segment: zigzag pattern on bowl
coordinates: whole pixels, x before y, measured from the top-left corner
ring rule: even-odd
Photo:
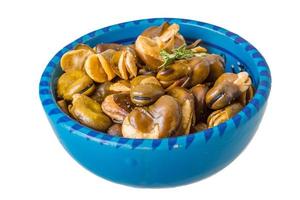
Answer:
[[[101,145],[110,145],[116,148],[128,148],[133,149],[140,148],[144,149],[155,150],[164,144],[166,149],[173,150],[179,148],[188,148],[196,139],[205,140],[206,144],[213,136],[218,137],[222,137],[226,129],[230,126],[238,127],[242,123],[248,119],[258,111],[260,107],[266,100],[269,94],[271,85],[271,75],[266,61],[256,48],[244,39],[236,34],[217,26],[206,23],[186,19],[166,18],[153,18],[128,22],[106,27],[87,34],[79,38],[65,47],[54,56],[48,64],[42,75],[39,86],[39,92],[42,103],[47,113],[55,119],[54,123],[64,126],[69,130],[70,134],[76,134],[90,140],[96,141]],[[58,66],[61,56],[66,52],[74,48],[79,43],[85,43],[94,37],[112,31],[110,30],[122,29],[128,26],[134,26],[144,22],[151,23],[158,22],[156,21],[163,22],[164,21],[172,23],[187,23],[211,29],[225,35],[234,41],[235,45],[241,45],[245,51],[249,53],[254,60],[258,68],[260,77],[255,95],[249,104],[243,108],[243,110],[229,120],[215,127],[197,133],[184,136],[170,138],[149,140],[150,139],[133,139],[114,137],[98,131],[96,131],[80,124],[61,111],[54,100],[54,96],[52,93],[52,86],[51,82],[54,70]],[[229,53],[234,56],[232,52]]]

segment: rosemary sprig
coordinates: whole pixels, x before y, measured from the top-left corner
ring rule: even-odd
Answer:
[[[164,63],[158,68],[164,68],[171,64],[176,60],[186,59],[190,58],[194,56],[194,52],[190,49],[188,49],[187,50],[186,45],[182,45],[176,49],[172,50],[172,53],[168,53],[167,51],[163,50],[160,52],[161,58],[162,56]]]

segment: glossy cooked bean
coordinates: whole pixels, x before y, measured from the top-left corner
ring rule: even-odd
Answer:
[[[164,94],[164,90],[157,79],[153,76],[147,75],[142,75],[135,78],[131,81],[131,89],[130,93],[131,101],[138,106],[143,106],[148,105],[156,101],[158,98]]]
[[[181,109],[179,103],[172,97],[168,95],[164,95],[158,99],[155,103],[146,108],[142,107],[136,107],[124,120],[122,127],[122,133],[124,137],[133,138],[146,138],[153,139],[158,138],[169,137],[175,134],[180,125],[181,119]]]
[[[206,119],[208,114],[208,109],[206,105],[205,99],[207,92],[209,89],[209,87],[207,85],[203,84],[198,84],[190,89],[190,90],[194,96],[195,106],[195,110],[196,120],[197,122],[201,120],[203,120],[202,121]]]
[[[101,105],[92,99],[85,95],[79,94],[74,94],[73,97],[72,103],[69,107],[69,111],[76,120],[85,125],[100,131],[105,131],[110,127],[112,123],[109,117],[104,114],[101,108]]]
[[[60,64],[63,71],[67,72],[73,70],[82,70],[86,59],[87,59],[88,56],[93,54],[93,52],[89,50],[83,49],[76,49],[78,50],[73,50],[69,51],[63,55],[60,61]]]
[[[229,105],[222,109],[218,110],[215,111],[210,114],[207,120],[208,127],[211,128],[220,124],[226,121],[230,118],[232,117],[240,111],[243,107],[240,103],[236,103]]]
[[[251,80],[247,72],[241,72],[237,74],[231,73],[225,73],[220,76],[216,81],[213,87],[207,92],[206,99],[206,103],[211,109],[215,110],[220,109],[232,103],[246,91],[251,85]]]
[[[134,104],[131,102],[129,93],[119,93],[115,94],[112,94],[107,96],[102,103],[102,108],[103,112],[109,116],[115,123],[122,123],[124,119],[134,107]]]
[[[72,100],[72,96],[77,93],[89,95],[90,94],[94,91],[95,87],[95,86],[91,78],[82,71],[80,70],[71,70],[61,75],[57,83],[57,96],[66,100]]]
[[[122,125],[120,124],[113,124],[107,131],[108,134],[112,136],[116,136],[120,137],[124,136],[122,134]]]
[[[179,135],[184,134],[186,134],[185,135],[190,133],[190,129],[193,125],[194,127],[195,119],[195,113],[194,108],[195,104],[194,102],[194,98],[193,94],[186,89],[181,87],[176,87],[167,92],[169,93],[168,94],[176,99],[179,103],[181,107],[182,118],[181,121],[181,127],[176,135],[179,134]]]

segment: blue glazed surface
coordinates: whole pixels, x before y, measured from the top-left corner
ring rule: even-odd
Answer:
[[[254,46],[236,34],[217,26],[201,22],[186,19],[156,18],[127,22],[103,28],[82,36],[58,52],[48,64],[42,75],[39,86],[39,93],[42,104],[49,121],[58,138],[70,155],[88,170],[106,179],[123,184],[140,187],[170,187],[190,183],[212,175],[226,166],[239,155],[251,140],[257,129],[264,113],[271,86],[271,75],[267,64],[263,57]],[[245,70],[250,73],[256,88],[255,96],[247,106],[233,118],[218,126],[198,133],[180,137],[150,140],[151,139],[130,139],[110,136],[104,133],[93,130],[80,124],[62,112],[55,102],[55,93],[56,81],[62,72],[59,65],[60,57],[79,43],[85,43],[92,46],[98,43],[115,42],[126,44],[132,43],[139,34],[147,27],[161,24],[164,20],[170,23],[178,23],[181,28],[181,32],[188,41],[192,41],[201,38],[210,52],[221,54],[226,60],[226,71],[237,72],[241,70]]]

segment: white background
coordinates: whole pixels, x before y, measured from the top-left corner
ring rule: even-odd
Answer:
[[[129,0],[118,1],[114,0],[108,1],[32,1],[1,1],[0,6],[0,52],[1,59],[0,70],[0,124],[0,199],[135,199],[279,199],[300,199],[300,159],[299,82],[300,54],[299,7],[295,1],[254,1],[213,1],[189,0],[177,1],[158,0],[133,2]],[[271,69],[273,81],[271,94],[265,115],[255,137],[245,151],[229,166],[215,175],[197,183],[180,187],[167,189],[137,189],[109,182],[92,174],[84,169],[71,158],[59,143],[45,117],[38,96],[38,85],[41,74],[48,62],[57,51],[80,36],[96,29],[120,22],[149,17],[183,17],[212,23],[237,33],[255,45],[265,57]]]

